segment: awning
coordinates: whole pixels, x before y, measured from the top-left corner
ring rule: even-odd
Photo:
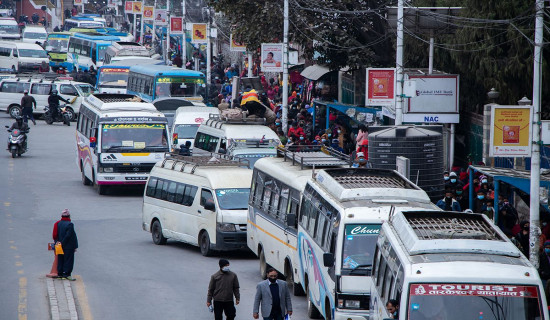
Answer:
[[[318,65],[311,65],[313,66],[306,67],[301,73],[302,76],[308,79],[316,81],[317,80],[324,75],[329,72],[330,72],[330,69],[324,66]]]

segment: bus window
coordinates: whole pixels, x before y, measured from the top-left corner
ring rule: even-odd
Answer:
[[[198,188],[194,186],[188,185],[186,185],[182,204],[186,206],[190,206],[192,205],[195,198]]]
[[[91,49],[91,57],[94,64],[97,64],[97,58],[96,60],[97,54],[96,44],[93,44],[92,48]]]
[[[170,184],[169,185],[167,189],[166,200],[170,202],[175,202],[176,198],[176,195],[177,183],[173,181],[172,181],[168,183]]]

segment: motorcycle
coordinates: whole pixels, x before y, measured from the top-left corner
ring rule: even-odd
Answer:
[[[46,106],[44,109],[45,112],[44,117],[45,122],[49,125],[53,124],[55,122],[63,122],[65,125],[70,126],[70,122],[73,118],[72,111],[68,110],[67,106],[65,104],[63,107],[59,106],[58,109],[55,119],[53,119],[52,114],[52,113],[49,106]]]
[[[24,131],[18,129],[8,130],[6,131],[10,132],[10,136],[8,138],[7,149],[11,154],[13,158],[20,156],[27,151],[26,145],[26,141],[27,135],[26,137],[26,133],[30,132],[28,130]],[[9,128],[8,125],[4,127]]]

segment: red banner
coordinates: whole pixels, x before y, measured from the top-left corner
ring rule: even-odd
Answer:
[[[181,17],[171,17],[170,20],[170,28],[171,32],[183,32],[183,21]]]
[[[366,105],[393,105],[395,100],[395,69],[383,69],[367,68],[367,90]]]
[[[489,284],[412,284],[410,287],[410,295],[419,296],[425,295],[452,296],[498,296],[507,297],[530,298],[538,298],[538,291],[536,286],[521,286]]]

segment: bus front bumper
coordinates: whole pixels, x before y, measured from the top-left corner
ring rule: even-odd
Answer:
[[[96,183],[99,185],[117,185],[138,184],[146,184],[149,174],[123,174],[110,173],[108,174],[98,174]]]
[[[369,310],[359,310],[355,311],[344,309],[337,309],[335,312],[334,319],[337,320],[366,320],[370,319],[369,313],[370,314]]]

